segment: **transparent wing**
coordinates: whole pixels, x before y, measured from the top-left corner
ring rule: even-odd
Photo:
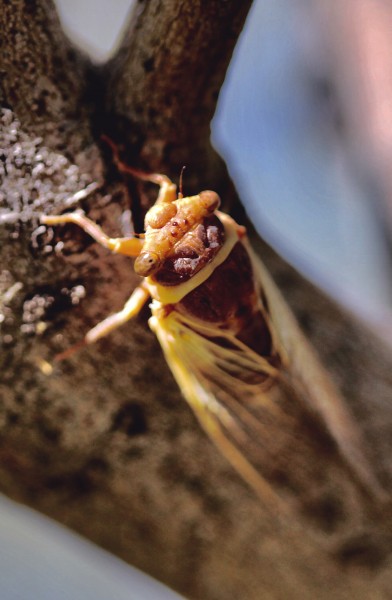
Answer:
[[[239,473],[255,490],[269,509],[282,514],[288,509],[261,474],[260,461],[274,446],[274,428],[288,419],[271,397],[270,389],[279,377],[279,371],[265,359],[240,342],[230,331],[224,331],[198,323],[174,311],[162,318],[156,315],[150,319],[150,325],[157,335],[170,368],[183,394],[202,426],[221,452]]]
[[[321,364],[312,348],[299,327],[294,316],[261,260],[257,257],[248,244],[247,249],[252,261],[256,277],[267,302],[270,320],[273,330],[274,340],[281,359],[288,385],[295,391],[295,395],[307,408],[311,414],[316,415],[338,447],[341,455],[363,486],[375,497],[382,501],[386,500],[386,493],[381,487],[363,451],[364,444],[358,428],[355,423],[342,397],[336,388],[327,372]]]
[[[168,315],[162,315],[160,310],[154,311],[150,323],[159,340],[170,368],[183,394],[202,426],[221,452],[239,473],[254,489],[270,509],[281,514],[287,511],[286,505],[273,490],[269,482],[275,480],[272,464],[283,465],[283,472],[289,462],[295,470],[295,456],[310,449],[298,425],[298,415],[305,406],[335,442],[344,460],[363,485],[379,499],[385,498],[385,493],[380,487],[364,455],[360,435],[342,399],[302,333],[292,313],[262,263],[249,250],[254,266],[255,276],[265,301],[266,315],[275,351],[275,360],[261,356],[237,339],[230,330],[222,330],[187,317],[174,310]]]

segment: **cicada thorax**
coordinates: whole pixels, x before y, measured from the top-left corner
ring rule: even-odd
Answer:
[[[181,197],[175,200],[162,200],[157,202],[148,212],[145,219],[145,238],[143,250],[135,261],[135,271],[140,275],[146,277],[154,273],[161,268],[166,258],[172,254],[178,245],[184,243],[184,236],[195,228],[207,216],[213,214],[220,204],[219,196],[213,191],[204,191],[197,195],[185,198]],[[193,236],[194,240],[189,240],[190,244],[197,244],[197,237]],[[202,248],[195,245],[195,251]]]
[[[238,241],[225,261],[217,267],[208,279],[185,296],[176,306],[176,310],[208,323],[216,325],[222,329],[227,329],[234,333],[237,338],[260,355],[271,357],[273,353],[271,333],[260,305],[259,298],[254,282],[251,262],[248,254],[242,243]]]
[[[239,342],[277,367],[280,361],[274,342],[270,324],[254,275],[252,262],[244,241],[245,230],[226,215],[218,212],[203,219],[184,235],[165,259],[159,269],[148,279],[152,297],[159,302],[160,310],[168,313],[175,311],[186,318],[190,327],[194,327],[218,345],[229,347],[232,340]],[[271,376],[263,374],[258,377],[260,383],[264,383]]]

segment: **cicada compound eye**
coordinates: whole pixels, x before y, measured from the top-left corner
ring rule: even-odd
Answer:
[[[158,255],[153,252],[143,252],[135,259],[134,269],[137,274],[141,276],[146,277],[150,275],[156,271],[160,266],[161,262]]]
[[[216,192],[209,190],[201,191],[199,195],[202,205],[209,213],[212,213],[219,208],[221,201],[219,196]]]

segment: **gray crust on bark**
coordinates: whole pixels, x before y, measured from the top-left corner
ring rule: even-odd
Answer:
[[[271,516],[208,441],[181,396],[164,361],[158,343],[147,327],[148,310],[111,336],[58,365],[52,375],[45,374],[45,361],[79,340],[90,327],[122,305],[138,281],[127,258],[110,255],[74,227],[59,228],[52,232],[38,226],[38,215],[43,212],[57,213],[70,206],[72,195],[95,181],[101,186],[85,198],[72,200],[113,235],[121,230],[122,216],[130,206],[127,191],[109,164],[107,173],[91,132],[113,126],[116,137],[125,117],[130,125],[122,140],[138,162],[176,172],[179,159],[172,146],[177,144],[181,159],[191,160],[187,141],[192,135],[206,160],[210,154],[207,134],[216,94],[246,11],[239,2],[197,2],[195,16],[189,11],[190,2],[144,2],[138,4],[139,15],[111,67],[112,77],[105,93],[105,69],[97,89],[102,90],[98,112],[85,100],[86,86],[95,80],[86,60],[73,50],[61,32],[51,1],[13,2],[0,1],[3,50],[1,54],[2,98],[8,108],[1,114],[0,265],[1,350],[0,359],[0,482],[4,493],[55,518],[190,597],[225,600],[237,598],[348,599],[388,598],[392,585],[390,507],[373,504],[328,453],[299,454],[295,459],[299,472],[298,489],[285,491],[297,519],[286,522]],[[389,349],[303,279],[263,243],[254,241],[260,253],[346,400],[365,438],[367,455],[386,490],[391,488],[392,362]],[[180,69],[184,89],[191,90],[192,70],[203,71],[201,48],[225,39],[223,55],[210,54],[210,80],[198,80],[200,113],[192,121],[192,102],[170,112],[163,100],[165,87],[174,85],[170,65],[190,61],[188,69]],[[183,57],[176,52],[168,61],[166,43],[178,39],[179,23],[185,40],[196,39],[195,47]],[[204,29],[201,41],[198,23],[205,12],[210,20],[221,11],[236,24],[233,32],[223,17]],[[146,78],[135,97],[128,91],[133,77],[140,81],[144,71]],[[319,489],[313,473],[328,471],[329,480]],[[221,186],[224,171],[219,168],[208,187]],[[177,122],[181,135],[173,142],[172,125]],[[214,157],[200,179],[217,166]],[[297,439],[288,437],[287,448],[295,448]],[[303,427],[312,448],[312,429]],[[148,114],[149,106],[159,111],[162,102],[162,114]],[[154,46],[155,31],[164,44]],[[193,128],[199,119],[199,140]]]

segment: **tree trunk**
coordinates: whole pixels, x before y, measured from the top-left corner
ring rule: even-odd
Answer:
[[[2,118],[1,125],[0,299],[2,319],[0,438],[1,491],[53,517],[192,598],[227,599],[236,598],[349,599],[387,598],[392,586],[390,565],[391,533],[390,504],[378,505],[353,484],[348,498],[340,498],[337,490],[347,489],[343,471],[337,469],[334,481],[313,498],[306,495],[314,483],[305,479],[290,524],[272,516],[220,456],[202,432],[180,394],[147,325],[148,310],[109,337],[56,366],[53,375],[46,374],[46,364],[55,354],[76,343],[91,326],[121,307],[138,281],[127,258],[110,255],[72,226],[52,234],[38,224],[39,215],[78,205],[112,234],[119,231],[125,209],[137,211],[135,182],[125,187],[99,137],[104,132],[123,145],[131,164],[177,176],[183,163],[188,165],[187,186],[191,192],[207,187],[233,198],[233,191],[223,164],[210,147],[209,127],[221,82],[251,2],[212,0],[205,2],[147,0],[138,4],[118,54],[104,68],[96,69],[70,46],[62,32],[50,0],[0,1]],[[392,358],[382,343],[304,280],[261,241],[256,246],[346,400],[363,435],[374,471],[386,490],[391,487]],[[313,473],[316,465],[334,472],[332,455],[309,455],[303,471]],[[87,187],[91,194],[76,194]]]

